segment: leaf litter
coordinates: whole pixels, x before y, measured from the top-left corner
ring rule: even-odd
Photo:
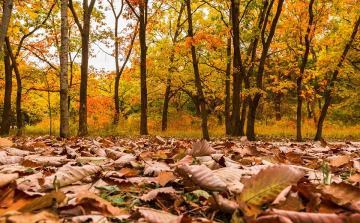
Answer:
[[[166,138],[158,136],[146,138],[123,139],[111,136],[104,138],[97,137],[92,139],[76,137],[67,139],[45,136],[36,138],[0,138],[0,222],[168,222],[344,222],[360,222],[360,151],[358,146],[349,142],[333,144],[324,142],[289,143],[249,142],[244,136],[235,141],[220,139],[213,141]]]

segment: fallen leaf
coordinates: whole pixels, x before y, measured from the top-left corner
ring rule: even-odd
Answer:
[[[101,171],[101,167],[99,167],[95,165],[73,166],[71,165],[75,163],[69,163],[58,169],[56,173],[49,177],[46,177],[43,186],[44,189],[54,189],[53,182],[56,175],[57,179],[60,183],[60,187],[62,187],[71,184],[80,180],[90,175]]]
[[[199,165],[201,166],[194,165],[190,166],[187,164],[180,164],[182,165],[177,165],[176,172],[182,174],[187,174],[194,183],[206,189],[218,191],[225,191],[226,189],[226,183],[225,183],[218,178],[209,168],[204,165]]]
[[[177,178],[176,177],[173,173],[174,172],[162,171],[157,177],[158,180],[160,185],[163,186],[165,186],[168,182],[173,180]]]
[[[18,178],[19,178],[19,174],[18,173],[14,173],[12,174],[0,174],[0,187],[4,186],[10,183]]]
[[[83,190],[78,193],[76,198],[76,202],[77,204],[81,204],[88,213],[91,213],[91,211],[97,211],[101,213],[103,215],[107,217],[115,215],[124,212],[124,209],[122,209],[115,207],[109,202],[90,192],[86,190]]]
[[[13,142],[8,139],[4,138],[0,138],[0,146],[8,146],[9,147],[13,146]]]
[[[142,217],[144,217],[146,221],[146,222],[153,223],[180,223],[183,217],[182,215],[178,216],[172,214],[167,212],[153,209],[149,208],[142,207],[138,207],[135,212],[130,218],[131,219],[137,220]]]
[[[261,212],[261,206],[268,203],[273,202],[280,193],[287,187],[297,182],[300,178],[304,176],[305,172],[301,170],[293,168],[283,165],[275,165],[263,170],[261,170],[258,174],[253,176],[245,182],[243,190],[239,198],[239,201],[244,203],[248,210],[246,212],[250,214],[250,216],[254,214],[255,216]]]
[[[159,194],[174,194],[175,192],[174,188],[170,187],[165,187],[167,188],[160,188],[153,190],[148,193],[141,196],[141,200],[146,201],[144,202],[149,202],[155,199],[158,195]]]

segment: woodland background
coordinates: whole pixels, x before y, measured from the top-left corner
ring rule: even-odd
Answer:
[[[360,2],[356,0],[218,0],[208,1],[204,0],[188,1],[127,0],[79,1],[28,0],[18,1],[6,0],[0,2],[3,14],[1,26],[0,41],[4,42],[0,66],[0,111],[2,115],[1,134],[36,135],[48,134],[65,136],[76,135],[123,135],[140,134],[157,134],[179,136],[202,136],[206,138],[226,134],[235,136],[246,135],[251,140],[255,140],[255,134],[265,135],[292,136],[297,140],[325,136],[333,138],[360,138],[360,94],[359,90],[360,78],[359,42]],[[98,46],[116,62],[116,70],[96,69],[89,59],[98,56]],[[106,23],[106,17],[113,17],[115,24]]]

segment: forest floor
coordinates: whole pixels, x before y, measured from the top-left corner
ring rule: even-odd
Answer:
[[[283,138],[274,138],[273,142],[249,142],[246,137],[229,139],[218,137],[211,141],[154,136],[144,137],[90,137],[86,138],[74,137],[66,140],[49,136],[34,137],[16,137],[0,138],[0,222],[167,222],[351,222],[360,222],[360,144],[348,141],[327,143],[327,141],[295,143]]]

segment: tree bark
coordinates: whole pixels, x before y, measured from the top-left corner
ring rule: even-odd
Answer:
[[[227,64],[226,71],[225,90],[225,96],[226,94],[225,103],[225,120],[226,134],[229,135],[231,134],[231,127],[230,108],[230,99],[231,95],[230,90],[230,86],[231,64],[231,37],[227,39]],[[231,12],[230,14],[230,20],[231,18]]]
[[[239,9],[240,5],[239,1],[233,0],[231,2],[232,15],[233,43],[234,52],[233,61],[233,83],[232,114],[232,136],[241,136],[240,121],[240,94],[242,82],[242,76],[240,66],[241,61],[240,46],[239,20]]]
[[[69,137],[69,125],[68,92],[68,36],[68,17],[67,4],[67,0],[61,0],[61,44],[60,67],[60,137],[66,138]]]
[[[136,33],[134,33],[130,45],[131,43],[130,48],[127,55],[125,60],[120,70],[117,69],[119,68],[118,59],[115,61],[117,61],[116,70],[116,74],[114,92],[115,110],[114,124],[117,124],[119,120],[120,112],[119,92],[119,84],[121,76],[123,72],[130,57],[133,47],[136,36]],[[118,56],[114,56],[117,58],[119,57]],[[117,44],[119,43],[117,42],[116,42]],[[117,30],[116,31],[117,33]],[[117,49],[118,51],[118,48]]]
[[[351,36],[349,41],[346,45],[335,70],[333,73],[332,79],[331,79],[329,87],[325,92],[325,102],[323,108],[322,108],[317,127],[317,132],[315,138],[315,140],[320,140],[322,136],[322,131],[323,125],[327,112],[328,109],[331,103],[332,95],[332,88],[333,88],[341,67],[352,44],[358,31],[360,23],[360,15],[356,22]]]
[[[275,33],[276,26],[282,11],[282,6],[285,0],[279,0],[277,10],[274,18],[271,24],[270,32],[269,32],[267,40],[265,42],[265,32],[268,19],[274,0],[272,1],[269,6],[266,14],[264,23],[261,35],[262,40],[263,48],[258,69],[258,72],[256,78],[256,85],[258,90],[262,90],[263,85],[262,80],[263,79],[264,67],[266,60],[268,51],[273,37]],[[255,139],[255,134],[254,130],[255,122],[255,113],[261,97],[262,96],[260,92],[257,92],[253,99],[249,98],[249,111],[248,118],[246,135],[249,140],[254,141]]]
[[[4,107],[2,119],[1,128],[0,134],[2,135],[7,134],[5,135],[9,134],[10,129],[11,117],[11,103],[12,83],[12,68],[10,64],[10,57],[7,49],[5,46],[4,66],[5,64],[5,86],[4,103]]]
[[[162,131],[165,131],[167,128],[167,123],[168,107],[170,99],[170,89],[171,87],[169,82],[171,81],[169,79],[168,81],[165,93],[163,109],[162,120]]]
[[[203,138],[206,140],[210,140],[207,124],[207,114],[205,102],[205,98],[203,92],[200,76],[198,65],[198,61],[196,57],[196,51],[195,47],[192,43],[191,46],[191,50],[192,60],[195,77],[195,83],[197,90],[198,95],[201,109],[202,124],[202,128]],[[191,4],[190,0],[185,0],[186,2],[188,18],[188,36],[189,38],[193,38],[193,28],[192,17]]]
[[[6,39],[5,37],[7,47],[12,63],[15,73],[17,82],[17,89],[16,106],[16,110],[17,122],[16,120],[17,126],[17,131],[18,129],[17,135],[20,136],[22,132],[22,117],[21,102],[22,90],[22,86],[20,74],[16,60],[15,56],[13,54],[10,46],[10,42],[8,36]]]
[[[168,109],[169,104],[170,100],[171,84],[171,80],[169,76],[167,79],[167,85],[164,97],[164,101],[162,119],[162,131],[164,131],[167,129]],[[174,36],[172,39],[173,45],[175,45],[178,41],[177,39],[180,33],[180,23],[182,15],[183,12],[185,7],[183,3],[182,2],[180,9],[179,16],[178,14],[176,29],[174,35]],[[173,66],[175,50],[172,50],[170,57],[170,66],[168,70],[170,75],[171,74],[172,74],[174,69],[173,69],[172,65]],[[171,22],[170,24],[170,30],[171,28]]]
[[[311,0],[309,4],[309,20],[307,29],[305,37],[305,50],[302,62],[300,68],[300,75],[297,80],[297,127],[296,125],[297,133],[297,141],[302,141],[301,127],[302,111],[302,102],[303,98],[301,94],[302,88],[302,80],[305,70],[310,50],[310,45],[311,41],[309,35],[310,37],[311,28],[313,21],[314,17],[312,7],[313,9],[314,0]]]
[[[145,0],[139,5],[140,13],[140,29],[139,33],[140,41],[140,46],[141,50],[140,57],[140,75],[141,97],[141,112],[140,133],[142,135],[148,135],[147,114],[147,85],[146,81],[147,77],[146,73],[147,69],[146,64],[147,51],[146,40],[146,34],[147,16],[144,15],[147,14],[147,0]]]
[[[1,56],[4,41],[6,36],[9,25],[10,20],[12,12],[13,4],[14,0],[4,0],[3,11],[0,28],[0,54]]]
[[[69,0],[69,7],[74,17],[75,22],[80,30],[82,42],[82,49],[81,68],[81,72],[80,95],[79,118],[79,125],[78,136],[84,136],[88,134],[87,123],[87,88],[88,70],[89,48],[90,23],[91,14],[96,0],[91,0],[89,5],[87,0],[83,0],[83,24],[81,24],[73,6],[72,0]]]

